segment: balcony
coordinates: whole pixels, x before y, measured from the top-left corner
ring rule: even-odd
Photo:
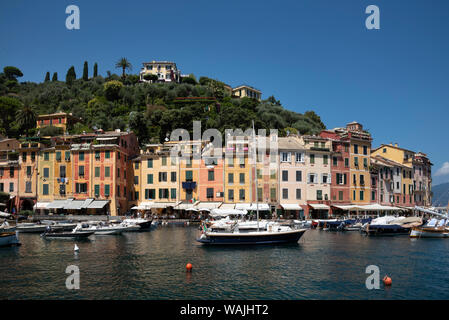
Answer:
[[[310,147],[310,150],[316,151],[329,152],[330,152],[330,148],[314,147]]]
[[[192,190],[196,188],[196,184],[198,183],[191,181],[184,181],[186,182],[182,182],[182,187],[183,189]]]

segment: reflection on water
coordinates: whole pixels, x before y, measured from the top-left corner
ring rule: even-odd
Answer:
[[[0,249],[0,299],[449,299],[449,240],[427,239],[412,240],[405,236],[369,238],[356,232],[338,233],[309,230],[297,244],[289,245],[245,247],[211,247],[203,246],[195,241],[199,231],[194,227],[161,227],[154,231],[142,233],[127,233],[120,236],[96,236],[84,241],[78,241],[79,253],[74,252],[74,242],[67,240],[46,240],[35,234],[20,234],[21,247]],[[367,290],[364,284],[368,276],[365,272],[366,266],[376,264],[381,270],[381,279],[387,273],[393,280],[393,285],[389,289]],[[67,290],[65,285],[67,265],[77,265],[80,270],[80,290]],[[190,274],[184,268],[188,262],[192,263],[194,269]]]

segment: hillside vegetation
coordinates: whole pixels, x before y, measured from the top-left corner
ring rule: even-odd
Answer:
[[[124,70],[122,76],[110,73],[105,77],[98,75],[87,77],[86,62],[82,78],[77,78],[73,66],[68,70],[65,81],[59,81],[56,73],[50,78],[50,73],[46,73],[44,82],[38,83],[17,81],[24,74],[16,67],[5,67],[4,72],[0,74],[0,133],[6,136],[15,137],[38,134],[35,125],[37,115],[53,113],[60,111],[70,113],[83,120],[72,128],[70,133],[88,132],[96,129],[111,130],[118,129],[135,131],[141,144],[163,141],[173,129],[182,128],[192,131],[192,121],[197,120],[202,122],[202,130],[216,128],[223,132],[227,128],[240,128],[244,130],[250,127],[253,119],[257,128],[278,129],[281,136],[288,132],[306,134],[316,134],[325,128],[319,116],[313,111],[298,113],[284,109],[280,102],[272,96],[266,100],[260,101],[248,98],[232,98],[226,91],[222,82],[204,77],[198,80],[192,75],[183,79],[182,83],[141,83],[137,75],[126,75]],[[54,134],[60,133],[55,130]]]

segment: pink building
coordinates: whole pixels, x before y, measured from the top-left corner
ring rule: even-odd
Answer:
[[[199,175],[198,194],[199,198],[198,200],[202,202],[222,202],[224,201],[223,158],[223,153],[222,148],[212,148],[204,150],[200,164]]]

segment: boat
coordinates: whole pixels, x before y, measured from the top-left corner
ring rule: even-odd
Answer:
[[[435,218],[433,218],[424,225],[412,228],[410,235],[411,238],[449,238],[449,234],[448,219],[443,219],[439,220]]]
[[[401,217],[385,216],[379,218],[373,219],[370,223],[366,223],[361,229],[361,232],[371,236],[382,235],[394,235],[409,234],[412,228],[422,225],[422,218],[418,217]]]
[[[22,233],[40,233],[45,232],[48,226],[48,225],[37,223],[21,223],[16,226],[16,230]]]
[[[4,232],[0,232],[0,247],[2,247],[20,245],[20,243],[18,239],[17,232],[6,232],[2,231]]]
[[[103,222],[98,222],[100,223],[91,224],[85,223],[79,224],[79,229],[77,230],[88,231],[93,231],[95,235],[115,235],[120,234],[125,231],[126,231],[127,228],[123,226],[117,225],[115,225],[117,226],[104,224]]]
[[[230,230],[220,231],[216,231],[207,227],[206,224],[203,224],[202,235],[196,240],[201,243],[208,245],[249,245],[297,243],[307,229],[302,228],[298,229],[282,225],[277,222],[261,222],[259,219],[259,206],[257,196],[256,198],[256,221],[244,221],[238,220],[232,223]],[[210,215],[215,216],[227,213],[222,210],[228,210],[228,217],[232,214],[246,216],[246,210],[230,209],[212,209]],[[254,121],[253,123],[253,139],[255,139]],[[255,177],[255,185],[258,186],[257,175]],[[254,150],[254,165],[256,162],[255,160],[256,150]],[[256,145],[254,140],[254,148]]]
[[[129,218],[122,221],[126,223],[133,225],[131,224],[139,225],[140,227],[139,231],[140,230],[149,230],[151,229],[153,220],[149,220],[141,218]]]
[[[11,232],[16,231],[16,226],[10,226],[8,222],[6,221],[4,221],[0,226],[0,232]]]
[[[50,226],[49,225],[47,229],[41,236],[47,239],[72,239],[77,240],[86,239],[90,236],[94,234],[94,231],[88,230],[81,230],[81,226],[78,225],[78,226],[74,228],[71,232],[62,230],[52,230]]]

